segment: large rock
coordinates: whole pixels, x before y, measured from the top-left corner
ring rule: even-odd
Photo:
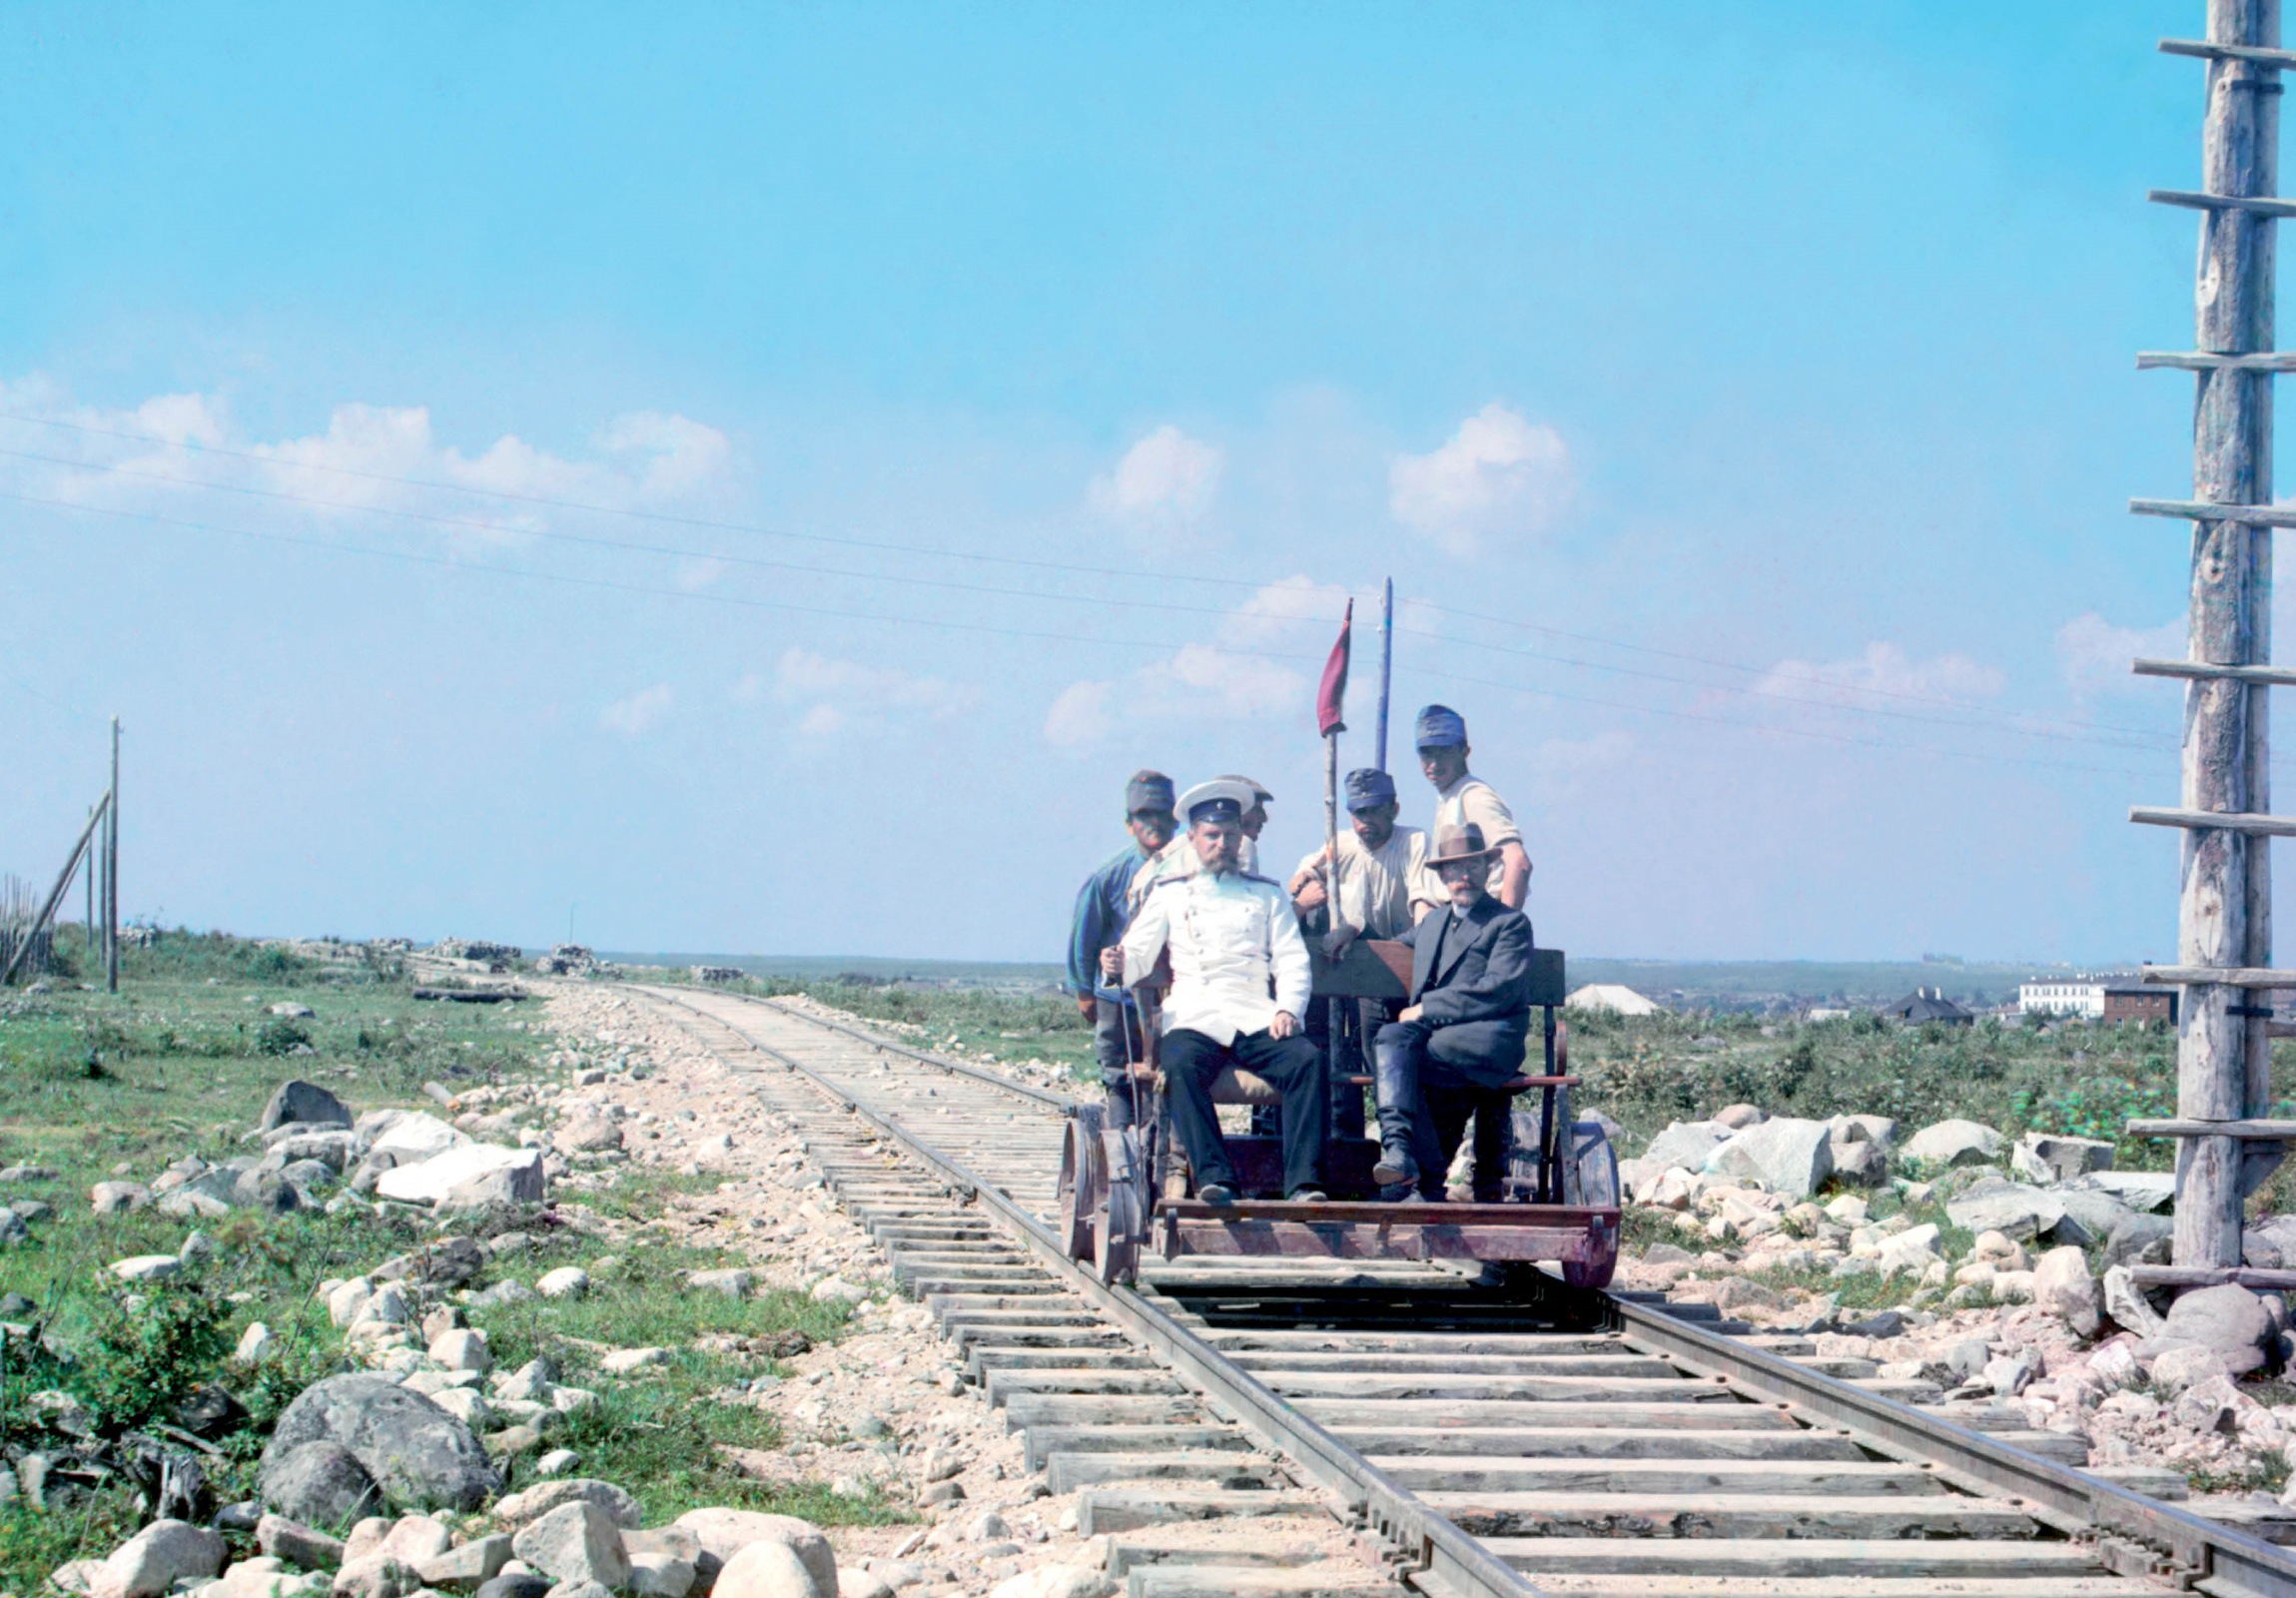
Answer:
[[[2242,1239],[2243,1259],[2249,1266],[2261,1268],[2290,1268],[2296,1265],[2296,1215],[2274,1215],[2261,1218],[2255,1225],[2244,1230]]]
[[[2161,1264],[2170,1262],[2173,1222],[2170,1216],[2148,1214],[2132,1210],[2115,1222],[2106,1236],[2104,1255],[2107,1265]]]
[[[498,1574],[512,1556],[511,1536],[498,1534],[474,1538],[416,1563],[415,1568],[425,1587],[461,1591],[474,1591]]]
[[[389,1502],[400,1508],[447,1507],[469,1511],[501,1488],[501,1480],[467,1427],[428,1399],[378,1375],[352,1374],[327,1378],[306,1389],[284,1412],[263,1455],[262,1480],[265,1503],[283,1513],[320,1525],[340,1522],[342,1514],[318,1513],[274,1491],[275,1472],[285,1472],[295,1452],[322,1443],[348,1453],[373,1479]]]
[[[333,1568],[342,1562],[345,1546],[340,1540],[313,1527],[277,1514],[263,1514],[257,1524],[255,1534],[258,1547],[263,1554],[309,1570]]]
[[[1845,1115],[1832,1118],[1828,1123],[1832,1140],[1838,1147],[1867,1142],[1875,1143],[1885,1151],[1893,1150],[1899,1138],[1899,1123],[1893,1118],[1874,1115]]]
[[[1653,1139],[1640,1158],[1646,1161],[1659,1163],[1662,1168],[1679,1167],[1694,1171],[1702,1169],[1709,1154],[1732,1135],[1730,1130],[1712,1121],[1688,1123],[1672,1123]]]
[[[223,1566],[227,1546],[218,1532],[177,1519],[160,1519],[144,1527],[103,1561],[91,1583],[101,1598],[154,1598],[170,1591],[179,1580],[214,1578]]]
[[[623,1148],[623,1134],[619,1125],[609,1117],[593,1111],[583,1111],[569,1118],[553,1135],[553,1143],[560,1153],[606,1152]]]
[[[1086,1563],[1050,1563],[1010,1576],[990,1590],[989,1598],[1108,1598],[1124,1589],[1102,1569]]]
[[[1976,1186],[1947,1201],[1947,1215],[1954,1225],[1973,1232],[1996,1230],[2021,1243],[2055,1227],[2066,1211],[2062,1201],[2052,1194],[2029,1186],[1991,1180]]]
[[[2114,1145],[2108,1142],[2063,1135],[2028,1132],[2019,1142],[2017,1150],[2038,1169],[2037,1181],[2060,1182],[2112,1168],[2115,1152]]]
[[[2177,1348],[2204,1347],[2219,1353],[2227,1370],[2236,1377],[2264,1366],[2276,1352],[2280,1327],[2257,1294],[2242,1286],[2227,1284],[2184,1292],[2172,1305],[2159,1332],[2147,1339],[2143,1353],[2155,1357]]]
[[[140,1183],[113,1181],[95,1184],[90,1190],[93,1212],[100,1214],[129,1212],[147,1207],[154,1201],[151,1190]]]
[[[2116,1264],[2108,1267],[2102,1279],[2102,1309],[2118,1325],[2146,1339],[2157,1335],[2164,1325],[2163,1319],[2135,1283],[2129,1266]]]
[[[2065,1186],[2110,1194],[2135,1210],[2157,1211],[2170,1203],[2174,1197],[2174,1175],[2166,1172],[2097,1171],[2073,1179]]]
[[[622,1529],[633,1530],[642,1524],[643,1512],[637,1500],[620,1486],[601,1480],[586,1478],[566,1478],[546,1482],[505,1497],[494,1507],[494,1518],[508,1525],[519,1526],[566,1504],[588,1502],[600,1508]]]
[[[1831,1146],[1834,1179],[1838,1184],[1872,1189],[1882,1187],[1888,1180],[1889,1172],[1887,1146],[1874,1140],[1847,1144],[1836,1141]]]
[[[1915,1132],[1899,1151],[1904,1159],[1932,1167],[1970,1166],[1992,1162],[2003,1154],[2007,1146],[2007,1139],[1996,1130],[1970,1121],[1954,1119],[1934,1124]]]
[[[674,1526],[694,1533],[705,1553],[727,1562],[729,1572],[733,1559],[746,1548],[771,1543],[788,1547],[795,1552],[823,1595],[836,1594],[836,1566],[834,1553],[825,1535],[811,1523],[795,1517],[711,1506],[686,1512],[673,1522]],[[721,1571],[719,1592],[724,1593],[723,1582],[726,1572]],[[739,1598],[738,1594],[726,1593],[724,1598]]]
[[[332,1442],[314,1441],[279,1453],[276,1458],[267,1450],[261,1473],[262,1501],[279,1513],[297,1521],[321,1525],[341,1524],[383,1507],[382,1491],[362,1462],[348,1450]]]
[[[1705,1168],[1710,1174],[1761,1181],[1770,1191],[1795,1198],[1808,1198],[1833,1172],[1833,1151],[1827,1123],[1789,1118],[1777,1118],[1742,1129],[1706,1156]]]
[[[825,1585],[790,1545],[763,1540],[743,1548],[725,1563],[712,1589],[714,1598],[837,1598],[838,1590],[833,1580]]]
[[[369,1152],[391,1155],[401,1164],[419,1163],[473,1142],[468,1136],[442,1121],[425,1113],[410,1111],[390,1123],[369,1144]]]
[[[564,1503],[522,1527],[513,1537],[512,1552],[523,1562],[564,1582],[590,1581],[610,1590],[626,1586],[631,1568],[618,1526],[604,1510],[586,1501]]]
[[[382,1174],[376,1186],[377,1197],[410,1202],[439,1203],[461,1184],[497,1173],[508,1174],[515,1198],[538,1203],[543,1196],[543,1156],[539,1150],[509,1148],[497,1145],[468,1144],[414,1164],[401,1164]]]
[[[2076,1246],[2061,1246],[2046,1252],[2034,1266],[2034,1304],[2058,1317],[2083,1338],[2094,1336],[2100,1323],[2098,1284],[2089,1271],[2083,1250]]]
[[[281,1085],[267,1104],[257,1124],[257,1131],[267,1133],[290,1123],[322,1124],[350,1129],[354,1124],[353,1113],[334,1094],[319,1086],[302,1080],[291,1080]]]

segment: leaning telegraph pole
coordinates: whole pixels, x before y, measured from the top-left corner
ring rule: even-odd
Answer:
[[[2201,190],[2152,192],[2151,200],[2201,212],[2194,350],[2141,354],[2139,367],[2190,370],[2196,377],[2193,495],[2188,501],[2133,500],[2136,511],[2189,519],[2193,528],[2186,660],[2134,662],[2137,673],[2185,679],[2181,803],[2176,809],[2132,808],[2131,821],[2181,828],[2178,962],[2173,968],[2147,968],[2146,980],[2179,984],[2177,1117],[2130,1124],[2130,1131],[2177,1139],[2173,1265],[2138,1268],[2146,1285],[2196,1285],[2239,1278],[2261,1286],[2286,1273],[2242,1269],[2243,1200],[2278,1161],[2296,1126],[2262,1121],[2271,1106],[2268,1008],[2255,1002],[2255,990],[2296,982],[2271,968],[2269,837],[2296,835],[2296,820],[2268,813],[2269,686],[2296,684],[2296,673],[2269,667],[2273,527],[2296,524],[2296,516],[2271,506],[2272,377],[2296,364],[2274,352],[2274,226],[2296,207],[2276,197],[2280,75],[2296,56],[2280,49],[2279,0],[2209,0],[2205,41],[2163,40],[2160,49],[2206,63]]]
[[[118,993],[120,957],[118,872],[119,854],[119,717],[111,719],[111,775],[105,834],[105,940],[107,992]]]

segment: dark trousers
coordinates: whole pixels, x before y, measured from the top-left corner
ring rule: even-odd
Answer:
[[[1144,1106],[1151,1089],[1145,1082],[1136,1089],[1128,1085],[1128,1062],[1143,1057],[1138,1013],[1131,1007],[1108,999],[1096,1000],[1095,1055],[1105,1093],[1107,1130],[1121,1131],[1136,1124],[1136,1099]]]
[[[1316,1045],[1326,1064],[1330,1103],[1329,1132],[1334,1138],[1362,1138],[1365,1133],[1363,1089],[1344,1080],[1347,1076],[1374,1075],[1371,1041],[1401,1007],[1401,1002],[1370,998],[1350,998],[1338,1000],[1312,999],[1302,1033]],[[1253,1106],[1251,1128],[1254,1136],[1280,1136],[1282,1120],[1280,1106]],[[1337,1043],[1331,1040],[1329,1020],[1333,1004],[1339,1007],[1340,1031]]]
[[[1444,1195],[1445,1176],[1472,1119],[1475,1127],[1473,1195],[1476,1202],[1500,1202],[1510,1147],[1511,1096],[1480,1085],[1429,1052],[1427,1044],[1438,1028],[1423,1021],[1387,1024],[1376,1036],[1377,1084],[1382,1145],[1408,1147],[1419,1170],[1418,1190],[1423,1197],[1440,1199]]]
[[[1177,1139],[1186,1154],[1198,1189],[1210,1183],[1233,1189],[1237,1183],[1219,1128],[1209,1088],[1229,1064],[1258,1075],[1282,1095],[1284,1196],[1305,1188],[1320,1188],[1328,1103],[1323,1088],[1320,1060],[1312,1044],[1300,1036],[1277,1041],[1268,1031],[1237,1035],[1226,1049],[1199,1032],[1178,1028],[1162,1037],[1161,1061],[1166,1080],[1166,1097]]]

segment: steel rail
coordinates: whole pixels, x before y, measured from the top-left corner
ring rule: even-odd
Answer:
[[[2113,1546],[2116,1536],[2165,1552],[2180,1574],[2219,1598],[2249,1594],[2296,1598],[2296,1559],[2290,1551],[2091,1475],[2009,1446],[1913,1406],[1889,1399],[1637,1303],[1611,1298],[1611,1308],[1630,1337],[1696,1372],[1721,1376],[1737,1387],[1845,1426],[1869,1445],[1937,1465],[1965,1479],[1959,1485],[2003,1493],[2061,1532],[2097,1540],[2100,1555],[2122,1575],[2170,1575],[2159,1568],[2119,1568],[2147,1563],[2139,1552]]]
[[[761,1005],[786,1016],[844,1034],[873,1048],[890,1051],[964,1076],[1069,1113],[1081,1104],[1076,1098],[1050,1090],[1036,1088],[981,1067],[927,1050],[922,1050],[869,1033],[858,1027],[795,1010],[775,999],[745,994],[726,995]]]
[[[1021,1237],[1042,1265],[1109,1318],[1132,1340],[1160,1356],[1260,1446],[1282,1453],[1346,1508],[1419,1564],[1407,1573],[1412,1584],[1440,1598],[1542,1598],[1537,1587],[1446,1518],[1432,1511],[1365,1458],[1271,1392],[1248,1373],[1142,1295],[1109,1286],[1074,1261],[1051,1230],[998,1187],[874,1108],[854,1091],[757,1038],[733,1020],[711,1014],[672,992],[643,989],[730,1029],[767,1057],[811,1081],[918,1160],[990,1208]],[[776,1012],[812,1023],[818,1019],[773,1006]],[[997,1087],[1020,1087],[1003,1079],[991,1079]]]
[[[2006,1496],[2060,1533],[2093,1543],[2102,1562],[2120,1575],[2172,1580],[2221,1598],[2296,1598],[2296,1552],[2051,1460],[2005,1445],[1987,1435],[1638,1303],[1602,1294],[1606,1315],[1634,1340],[1697,1374],[1719,1377],[1741,1391],[1844,1427],[1874,1450],[1931,1464],[1963,1491]],[[1052,1270],[1139,1341],[1183,1371],[1261,1445],[1276,1447],[1422,1563],[1410,1581],[1436,1594],[1536,1594],[1525,1578],[1339,1441],[1139,1294],[1108,1286],[1070,1258],[1051,1231],[1001,1190],[858,1101],[852,1091],[672,993],[649,990],[730,1028],[761,1052],[813,1081],[928,1166],[997,1210]],[[921,1062],[965,1071],[994,1087],[1036,1099],[1048,1097],[1010,1079],[917,1051],[901,1050]],[[789,1017],[880,1044],[866,1034],[766,1001],[753,1000]],[[1576,1293],[1556,1279],[1553,1291]]]

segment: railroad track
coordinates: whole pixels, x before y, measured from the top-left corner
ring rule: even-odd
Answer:
[[[1144,1261],[1137,1289],[1109,1288],[1067,1257],[1055,1232],[1055,1193],[1069,1097],[766,1000],[693,990],[635,987],[723,1058],[796,1125],[839,1201],[880,1239],[904,1285],[930,1306],[1056,1493],[1078,1492],[1081,1532],[1112,1534],[1114,1563],[1137,1598],[1256,1593],[1353,1598],[1551,1593],[1670,1598],[1914,1598],[1918,1595],[2120,1598],[2178,1590],[2296,1596],[2296,1560],[2282,1549],[1917,1407],[1918,1384],[1879,1382],[1869,1362],[1821,1359],[1806,1339],[1737,1335],[1706,1306],[1667,1305],[1652,1295],[1577,1292],[1541,1272],[1494,1284],[1437,1263],[1183,1258]],[[1351,1531],[1356,1558],[1329,1558],[1333,1518]]]

